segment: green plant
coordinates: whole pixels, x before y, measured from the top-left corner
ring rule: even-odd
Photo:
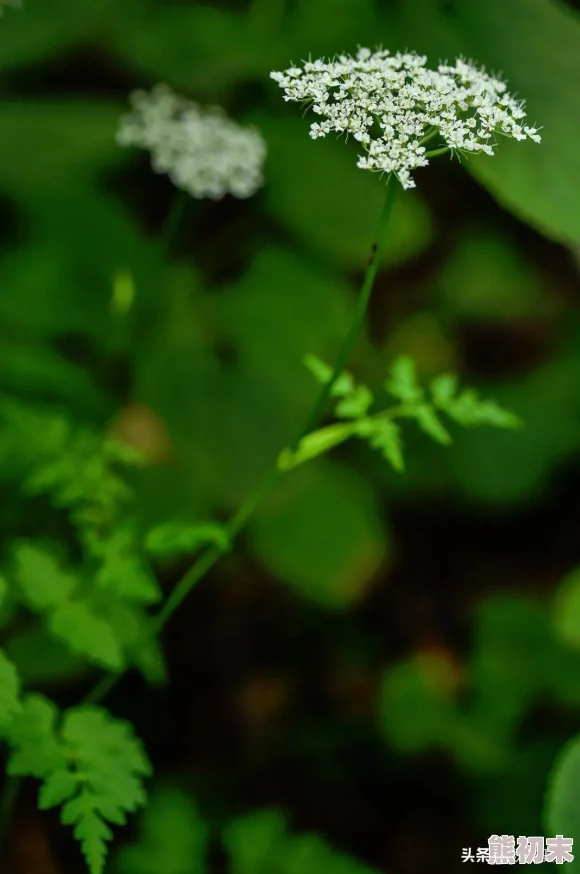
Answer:
[[[504,84],[463,63],[437,70],[438,87],[451,94],[457,128],[441,115],[440,95],[416,56],[396,58],[364,51],[333,71],[346,114],[314,133],[319,137],[332,129],[353,131],[368,153],[358,167],[387,174],[376,234],[352,320],[332,368],[311,355],[306,363],[322,386],[304,422],[273,468],[225,526],[206,519],[168,519],[148,529],[140,520],[132,477],[147,463],[143,455],[58,411],[56,404],[35,405],[6,396],[0,405],[8,436],[6,450],[15,460],[26,498],[48,499],[57,517],[59,536],[15,536],[11,540],[0,586],[7,626],[15,613],[39,615],[43,631],[73,653],[81,663],[106,669],[107,675],[80,704],[61,713],[53,702],[40,695],[21,691],[17,660],[0,651],[0,734],[9,748],[8,775],[40,779],[39,808],[61,807],[61,822],[72,826],[92,874],[103,872],[111,825],[123,825],[127,815],[146,803],[144,781],[152,769],[131,727],[98,706],[124,671],[135,665],[150,683],[164,682],[166,671],[159,641],[160,632],[191,589],[231,547],[264,497],[289,471],[355,437],[369,441],[397,471],[403,470],[404,452],[397,419],[412,419],[436,442],[448,445],[452,439],[440,416],[463,426],[518,427],[519,419],[471,390],[459,390],[455,375],[438,376],[427,391],[419,385],[412,359],[404,355],[393,363],[385,388],[397,404],[373,413],[374,395],[345,370],[363,324],[377,274],[394,202],[396,179],[407,189],[413,185],[409,172],[440,153],[493,152],[487,141],[493,132],[538,140],[537,129],[520,127],[521,107],[512,99],[498,107]],[[255,847],[280,874],[307,870],[365,871],[364,866],[346,861],[315,836],[290,837],[279,814],[261,813],[242,823],[234,820],[223,833],[235,874],[248,874],[263,865]],[[215,156],[224,143],[210,139],[215,130],[205,130],[204,167],[193,166],[195,185],[191,185],[188,125],[201,123],[196,113],[175,120],[176,108],[163,91],[159,102],[141,107],[157,138],[138,139],[154,152],[155,165],[197,196],[221,197],[228,190],[244,198],[258,186],[245,184],[237,150],[226,150],[237,184],[228,186],[211,176],[224,169]],[[117,275],[110,309],[120,321],[131,313],[140,288],[128,272]],[[198,550],[204,550],[165,599],[155,572],[158,563],[184,556],[191,561]],[[392,93],[392,107],[369,104],[369,89],[378,74],[390,77],[403,66],[405,70]],[[292,99],[317,100],[315,81],[301,94],[292,94],[292,71],[277,77]],[[181,206],[171,212],[161,235],[161,250],[165,249]],[[331,398],[336,398],[335,424],[319,427]],[[343,77],[363,65],[363,92]],[[399,120],[396,113],[414,95],[420,106]],[[391,151],[390,123],[402,124],[395,154]],[[409,143],[403,127],[414,121],[419,125],[418,139]],[[167,147],[163,125],[175,123],[169,155],[158,147]],[[250,165],[257,177],[264,152],[258,150]],[[196,834],[203,845],[206,830],[196,822]],[[128,341],[120,329],[112,346]],[[437,147],[426,152],[427,140]]]

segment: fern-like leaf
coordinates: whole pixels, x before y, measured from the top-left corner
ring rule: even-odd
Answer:
[[[125,825],[126,815],[144,804],[146,799],[142,778],[151,774],[151,766],[129,723],[113,719],[106,709],[86,705],[65,711],[61,726],[56,705],[39,695],[31,695],[25,701],[21,713],[15,717],[8,733],[8,740],[13,749],[7,768],[9,774],[37,777],[43,781],[39,794],[39,808],[46,809],[62,805],[61,822],[74,826],[74,836],[79,841],[91,874],[102,874],[107,851],[107,843],[113,837],[109,824]]]

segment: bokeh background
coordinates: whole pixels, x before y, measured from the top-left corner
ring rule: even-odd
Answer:
[[[464,869],[461,848],[486,846],[490,834],[542,835],[542,798],[555,754],[580,726],[580,86],[580,3],[542,0],[101,0],[27,0],[0,19],[0,389],[5,397],[62,407],[71,421],[112,433],[147,453],[150,463],[139,479],[139,509],[148,524],[175,516],[222,521],[238,508],[296,431],[319,390],[301,362],[307,352],[331,361],[348,327],[383,197],[380,180],[357,169],[353,145],[329,139],[312,142],[299,108],[285,103],[268,73],[300,59],[377,46],[425,52],[431,61],[463,55],[502,73],[542,130],[543,144],[502,142],[495,159],[437,160],[417,175],[418,189],[398,196],[368,319],[350,367],[359,379],[378,389],[395,354],[411,353],[423,379],[451,369],[524,419],[523,432],[458,431],[447,449],[406,428],[406,473],[396,474],[364,444],[347,446],[288,475],[257,512],[237,545],[196,588],[163,633],[170,682],[155,691],[130,673],[107,701],[115,714],[131,719],[156,765],[149,812],[118,832],[109,865],[119,874],[446,874]],[[176,193],[168,180],[151,172],[147,155],[117,148],[113,137],[131,91],[159,82],[203,104],[222,105],[236,119],[258,125],[269,145],[265,187],[250,201],[190,202],[166,253],[156,241]],[[17,802],[5,871],[55,874],[83,871],[81,855],[56,815],[36,813],[34,786],[25,787]],[[2,636],[28,682],[65,704],[77,702],[95,677],[52,655],[41,639],[11,627]],[[15,435],[6,421],[0,432],[1,540],[47,532],[51,511],[19,493],[14,458],[36,435]],[[112,288],[120,270],[132,275],[137,295],[129,312],[115,310]],[[187,565],[160,575],[168,591]]]

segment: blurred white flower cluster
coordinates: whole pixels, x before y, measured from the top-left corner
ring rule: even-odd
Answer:
[[[175,95],[168,86],[158,85],[149,93],[142,91],[134,92],[130,98],[132,112],[121,119],[116,138],[119,145],[140,147],[151,152],[152,167],[157,172],[167,174],[175,185],[197,198],[221,199],[228,193],[238,198],[248,198],[263,185],[262,167],[266,156],[266,143],[258,130],[241,126],[232,120],[219,108],[202,109],[195,103]]]
[[[494,154],[494,135],[502,135],[520,140],[529,138],[539,143],[540,137],[536,128],[524,125],[525,114],[522,103],[510,96],[503,81],[460,59],[452,66],[442,64],[435,70],[426,68],[426,58],[413,53],[392,54],[384,49],[375,52],[362,48],[355,57],[341,55],[334,61],[315,60],[270,75],[285,91],[285,100],[303,102],[322,118],[310,127],[311,138],[323,137],[332,132],[354,136],[362,145],[366,153],[359,158],[358,165],[361,169],[395,174],[404,188],[416,187],[410,172],[428,164],[428,158],[444,151]],[[439,147],[429,152],[425,146],[429,142]]]

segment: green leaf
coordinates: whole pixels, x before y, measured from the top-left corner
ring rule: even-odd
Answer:
[[[15,665],[11,662],[4,652],[0,650],[0,732],[12,721],[13,717],[21,712],[22,708],[20,699],[21,691],[21,684],[19,675]]]
[[[344,607],[362,597],[387,555],[388,536],[372,491],[364,481],[340,465],[324,460],[297,469],[291,477],[286,478],[250,522],[249,533],[253,550],[268,569],[303,595],[326,607]]]
[[[265,870],[272,860],[281,858],[287,850],[287,826],[283,815],[277,810],[264,810],[253,812],[243,817],[234,820],[228,824],[223,833],[223,843],[230,857],[230,874],[255,874],[261,870]]]
[[[190,554],[205,545],[215,545],[225,551],[231,547],[226,529],[216,523],[199,523],[176,520],[170,520],[156,526],[146,533],[144,545],[147,552],[154,557],[163,557]]]
[[[379,450],[396,471],[402,472],[404,468],[403,449],[399,426],[394,422],[386,418],[377,418],[375,419],[363,419],[358,423],[357,432],[358,436],[368,439],[371,447]]]
[[[333,368],[314,355],[309,354],[304,357],[304,363],[317,380],[324,385],[331,381],[333,373]],[[343,371],[336,379],[331,390],[331,396],[336,397],[342,397],[349,394],[355,390],[355,384],[353,376],[349,372]]]
[[[329,138],[313,141],[309,136],[309,118],[287,118],[256,115],[252,119],[262,131],[268,144],[267,184],[264,193],[270,213],[287,227],[300,242],[317,256],[323,256],[328,262],[345,269],[362,269],[368,260],[384,198],[384,183],[356,167],[357,149],[351,144]],[[392,216],[380,258],[381,265],[399,264],[415,256],[430,244],[432,232],[430,215],[421,200],[408,192],[397,191]]]
[[[551,362],[517,379],[493,387],[494,396],[503,409],[514,410],[525,425],[515,438],[510,431],[470,429],[456,435],[453,451],[448,454],[448,461],[458,487],[468,499],[487,503],[512,504],[531,499],[532,495],[539,495],[548,483],[553,470],[578,450],[580,443],[580,398],[574,387],[580,378],[580,359],[577,353],[577,332],[572,324],[570,350],[561,350]]]
[[[27,604],[34,609],[42,611],[55,606],[69,597],[77,586],[76,578],[63,570],[59,563],[51,553],[31,542],[21,541],[13,548],[13,563],[15,579]]]
[[[146,605],[156,604],[161,599],[162,593],[158,583],[149,566],[139,553],[139,544],[136,531],[130,521],[121,518],[106,539],[98,544],[102,564],[96,572],[95,581],[100,588],[124,600]]]
[[[53,770],[40,789],[38,805],[41,810],[49,809],[56,806],[59,806],[72,795],[76,792],[78,785],[76,777],[70,770],[63,768]]]
[[[373,395],[367,386],[362,385],[356,387],[351,393],[347,395],[338,402],[335,411],[335,416],[343,418],[352,418],[359,419],[366,415],[374,400]]]
[[[576,568],[566,576],[559,586],[554,601],[554,623],[557,634],[566,643],[575,648],[580,649],[580,568]]]
[[[506,234],[489,229],[469,232],[459,239],[455,248],[444,264],[436,282],[444,316],[468,322],[478,320],[488,323],[495,321],[502,322],[518,319],[542,318],[554,313],[554,300],[544,294],[541,275],[524,250],[517,247]],[[500,144],[498,152],[504,147]]]
[[[7,599],[8,593],[8,583],[6,577],[0,573],[0,609],[4,606]]]
[[[206,857],[208,845],[209,829],[193,801],[181,789],[171,786],[157,788],[153,791],[143,814],[140,829],[140,839],[137,843],[121,848],[116,857],[114,868],[116,874],[205,874],[207,867]]]
[[[411,357],[404,355],[398,357],[393,364],[390,370],[390,374],[385,386],[389,393],[403,402],[411,405],[420,403],[424,396],[423,390],[419,385],[417,381],[415,364]]]
[[[454,700],[446,690],[439,688],[429,681],[428,675],[418,659],[410,659],[394,666],[385,673],[381,690],[379,719],[381,729],[389,743],[397,749],[407,752],[416,752],[430,747],[444,744],[455,727],[457,720],[457,714]]]
[[[466,426],[489,425],[500,428],[515,429],[522,427],[522,421],[514,414],[501,408],[498,404],[492,401],[481,401],[474,390],[465,390],[455,398],[446,402],[439,402],[439,406],[453,419],[461,425]]]
[[[30,768],[30,763],[26,756],[28,749],[24,748],[24,764],[29,768],[19,771],[46,778],[40,791],[39,804],[42,808],[64,803],[61,814],[62,824],[74,826],[74,837],[79,840],[91,874],[102,874],[107,850],[107,843],[113,836],[107,822],[117,825],[125,824],[125,813],[132,812],[146,801],[141,779],[151,773],[151,767],[140,744],[135,738],[129,724],[112,718],[105,709],[89,706],[82,706],[66,711],[59,739],[55,738],[54,726],[56,709],[49,705],[48,712],[43,713],[41,740],[49,740],[56,754],[47,766]]]
[[[278,459],[278,469],[285,471],[292,469],[329,451],[342,443],[355,433],[357,427],[356,423],[335,423],[306,435],[300,442],[295,452],[288,449],[283,450]]]
[[[491,0],[485,3],[457,3],[451,16],[437,0],[412,0],[393,7],[390,48],[412,46],[416,51],[427,54],[431,63],[461,55],[474,58],[489,69],[501,71],[511,91],[526,101],[526,111],[531,122],[542,126],[542,144],[500,140],[494,157],[471,157],[464,164],[492,193],[503,204],[547,235],[563,242],[577,242],[580,238],[580,207],[576,193],[580,185],[580,157],[576,148],[577,126],[580,115],[580,96],[576,84],[580,76],[580,17],[568,4],[539,0]]]
[[[106,164],[118,161],[121,156],[114,135],[123,107],[114,104],[91,101],[66,101],[45,102],[12,100],[3,102],[0,108],[0,126],[4,133],[0,145],[0,184],[4,189],[20,196],[49,190],[54,192],[59,186],[70,185],[72,179],[84,181]],[[39,161],[38,142],[43,143],[43,159]]]
[[[165,320],[160,321],[136,366],[136,391],[141,399],[162,418],[170,434],[175,463],[163,470],[163,477],[173,476],[174,487],[184,504],[177,510],[167,494],[168,514],[195,518],[212,514],[214,507],[238,507],[275,462],[281,448],[287,445],[313,405],[320,390],[302,363],[309,350],[316,349],[324,359],[333,361],[352,320],[354,302],[349,284],[285,249],[262,247],[240,281],[217,294],[192,293],[192,276],[187,274],[178,286],[163,291],[169,311]],[[235,368],[223,363],[213,351],[214,342],[231,348],[238,359]],[[369,345],[362,334],[360,347],[364,355]]]
[[[575,859],[572,863],[567,863],[567,870],[574,872],[580,868],[577,848],[580,843],[580,736],[577,735],[563,748],[557,757],[549,777],[544,806],[544,820],[546,833],[551,836],[558,835],[573,839],[576,850]]]
[[[11,722],[6,733],[8,742],[12,748],[6,769],[8,774],[15,776],[31,776],[42,778],[62,767],[65,759],[64,754],[56,738],[55,730],[58,713],[56,706],[42,695],[32,694],[24,699],[22,709]]]
[[[49,8],[38,0],[27,0],[20,10],[12,10],[1,18],[2,38],[5,44],[0,61],[0,67],[3,71],[42,61],[63,52],[77,40],[85,39],[97,25],[101,4],[94,4],[84,8],[73,8],[64,0],[53,0]]]
[[[454,374],[441,374],[434,379],[431,384],[431,392],[435,405],[443,409],[450,403],[451,403],[457,392],[458,386],[458,377]]]
[[[46,627],[39,626],[17,633],[6,643],[6,653],[18,666],[23,681],[26,685],[35,686],[45,683],[55,684],[69,682],[82,676],[89,668],[86,662],[78,658],[64,641],[53,636]],[[38,656],[38,652],[42,652],[42,660]]]
[[[109,623],[94,613],[89,604],[78,601],[79,602],[65,602],[56,606],[49,619],[50,631],[68,644],[75,653],[87,656],[92,660],[113,671],[120,670],[124,665],[125,661],[120,642],[114,630]]]
[[[440,421],[431,405],[421,404],[415,410],[413,414],[422,430],[440,444],[449,445],[452,441],[451,437]]]

